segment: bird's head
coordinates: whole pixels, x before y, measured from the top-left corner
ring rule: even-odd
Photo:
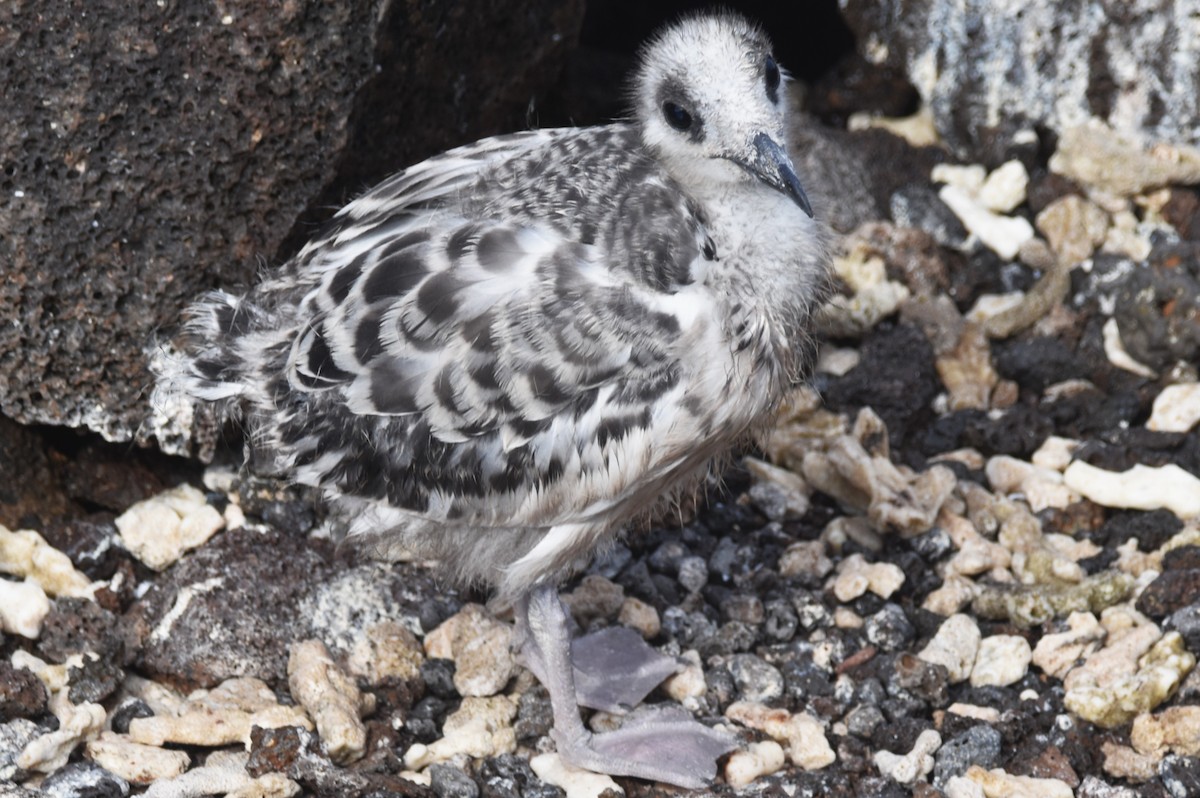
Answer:
[[[786,150],[786,75],[774,59],[770,41],[759,28],[737,14],[725,14],[688,17],[662,30],[644,47],[633,83],[634,116],[644,143],[684,187],[753,181],[785,194],[811,217],[811,207]]]

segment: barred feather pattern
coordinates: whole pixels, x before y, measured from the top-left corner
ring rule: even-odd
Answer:
[[[385,557],[407,552],[443,559],[462,579],[488,581],[510,599],[538,581],[555,578],[631,520],[699,483],[716,457],[754,432],[803,374],[812,354],[808,319],[822,292],[826,257],[825,234],[809,220],[775,231],[759,204],[749,209],[698,198],[671,177],[632,123],[585,129],[544,130],[492,138],[442,154],[396,175],[349,204],[295,258],[242,297],[217,291],[189,311],[187,357],[176,371],[160,376],[198,399],[223,403],[243,414],[256,466],[323,489],[348,512],[350,534]]]

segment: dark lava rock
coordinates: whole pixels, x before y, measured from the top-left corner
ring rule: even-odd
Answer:
[[[945,706],[948,700],[949,675],[945,666],[934,663],[929,663],[910,653],[906,652],[895,656],[895,684],[935,707]]]
[[[430,788],[384,773],[345,769],[334,765],[321,751],[321,746],[316,734],[297,727],[266,729],[255,726],[251,732],[250,757],[245,769],[252,776],[257,777],[269,772],[282,772],[320,798],[366,798],[385,795],[391,798],[433,798],[435,794]]]
[[[925,730],[933,728],[932,721],[927,718],[900,717],[878,727],[871,739],[872,744],[878,749],[884,749],[896,754],[905,755],[912,751],[918,736]]]
[[[48,696],[46,689],[38,677],[26,668],[15,668],[6,660],[0,659],[0,722],[7,722],[15,718],[36,718],[46,712]]]
[[[456,665],[453,660],[442,658],[429,658],[423,660],[420,665],[420,675],[425,684],[428,693],[439,698],[452,699],[458,696],[453,680],[456,670]]]
[[[920,101],[917,93],[900,70],[873,64],[854,51],[842,57],[837,64],[809,86],[804,99],[806,109],[821,119],[824,123],[842,128],[852,113],[865,112],[892,117],[907,116],[916,111]]]
[[[432,791],[440,798],[478,798],[480,791],[478,784],[469,776],[461,770],[451,765],[440,763],[434,763],[429,769]]]
[[[864,630],[868,641],[885,651],[896,651],[905,647],[911,642],[915,634],[914,628],[908,620],[904,611],[898,604],[887,603],[879,611],[865,619]]]
[[[1048,778],[1060,780],[1074,788],[1079,785],[1079,777],[1064,752],[1056,745],[1044,745],[1038,741],[1029,757],[1021,756],[1013,757],[1006,766],[1007,771],[1015,775],[1028,776],[1036,778]]]
[[[275,684],[285,684],[289,645],[309,636],[310,620],[301,610],[301,600],[331,573],[328,563],[317,551],[275,532],[259,532],[231,529],[179,562],[161,577],[125,616],[131,634],[130,649],[138,652],[138,668],[146,674],[185,688],[211,687],[232,676],[254,676]],[[155,633],[164,619],[183,600],[187,605],[172,621],[166,633]]]
[[[946,142],[964,159],[984,159],[995,167],[1017,129],[1048,128],[1054,132],[1092,115],[1135,137],[1169,141],[1193,142],[1200,121],[1200,75],[1191,72],[1181,81],[1176,59],[1200,60],[1200,45],[1164,50],[1160,42],[1179,40],[1187,23],[1170,15],[1171,0],[1137,0],[1120,4],[1104,14],[1091,14],[1088,0],[1056,0],[1026,7],[1019,14],[1001,6],[964,4],[946,0],[919,0],[904,3],[901,14],[895,4],[856,0],[839,4],[865,58],[906,72],[921,91]],[[1123,97],[1146,97],[1133,114]],[[1072,63],[1069,73],[1055,65]]]
[[[1040,336],[1031,338],[1019,338],[993,345],[995,368],[1002,377],[1015,381],[1024,390],[1039,396],[1049,385],[1067,380],[1086,376],[1086,365],[1058,338]]]
[[[1138,541],[1138,550],[1146,552],[1156,551],[1183,528],[1183,523],[1171,510],[1115,510],[1090,538],[1106,548],[1115,548],[1131,538]]]
[[[52,773],[42,782],[41,789],[42,793],[50,798],[121,798],[129,794],[130,786],[128,782],[94,763],[87,761],[81,761],[68,764]]]
[[[279,6],[251,5],[226,14],[199,0],[125,7],[73,0],[25,14],[8,5],[0,12],[3,114],[0,120],[0,259],[7,275],[0,290],[0,347],[0,413],[22,422],[86,426],[118,441],[134,438],[147,410],[145,354],[158,331],[176,327],[183,304],[218,283],[232,286],[251,282],[263,256],[273,260],[295,244],[284,243],[294,224],[301,239],[348,194],[415,160],[491,133],[524,128],[529,101],[553,86],[582,20],[583,2],[494,3],[483,7],[372,2],[344,6],[304,0]]]
[[[861,407],[870,406],[887,425],[892,448],[900,449],[911,428],[919,428],[932,414],[930,404],[941,388],[935,369],[933,349],[918,327],[908,324],[884,325],[872,329],[863,341],[860,363],[843,376],[830,379],[823,395],[831,411],[854,413]]]
[[[113,730],[120,734],[128,733],[129,723],[134,719],[151,717],[155,714],[148,704],[137,698],[129,698],[122,702],[111,714],[109,719]]]
[[[450,707],[450,702],[434,696],[426,696],[415,704],[406,723],[406,729],[413,733],[419,742],[427,744],[439,738],[441,726]]]
[[[101,607],[91,599],[63,597],[55,600],[52,609],[43,622],[42,631],[37,643],[40,654],[53,663],[62,663],[73,654],[95,653],[106,659],[120,652],[124,643],[119,628],[119,619],[111,612]]]
[[[1189,651],[1200,651],[1200,603],[1194,603],[1180,609],[1169,616],[1163,624],[1164,629],[1178,631],[1183,638]]]
[[[1002,752],[1002,738],[1000,733],[986,724],[978,724],[946,741],[935,755],[934,784],[942,787],[951,777],[963,775],[971,765],[978,765],[986,769],[991,769],[1000,763]]]
[[[875,729],[886,720],[882,712],[878,707],[871,705],[860,705],[847,714],[845,721],[848,732],[863,739],[870,739],[874,733]]]
[[[477,773],[482,798],[562,798],[565,794],[562,789],[545,783],[539,780],[530,768],[526,758],[513,754],[505,754],[482,761],[478,766]]]
[[[52,460],[44,439],[37,431],[25,427],[0,414],[0,524],[14,530],[25,528],[41,529],[46,522],[63,515],[71,508],[71,502],[63,489],[57,472],[56,461]],[[6,286],[0,286],[0,293],[9,290]]]
[[[855,786],[855,795],[861,798],[908,798],[912,793],[900,784],[889,778],[882,776],[871,775],[860,779]]]
[[[1138,598],[1135,607],[1141,612],[1154,619],[1160,619],[1192,604],[1200,601],[1200,569],[1184,569],[1182,570],[1166,570],[1144,589]]]
[[[1174,187],[1169,190],[1169,197],[1161,212],[1163,216],[1178,232],[1181,238],[1191,241],[1200,241],[1200,193],[1195,190],[1181,187]]]
[[[731,658],[727,666],[735,685],[739,699],[761,703],[771,704],[781,697],[784,691],[784,679],[779,670],[754,654],[737,654]]]
[[[879,208],[873,195],[879,170],[870,169],[871,155],[854,135],[843,130],[824,127],[803,114],[794,114],[789,130],[789,149],[793,156],[798,174],[802,175],[805,187],[822,220],[840,233],[849,233],[861,224],[879,217]]]
[[[111,515],[104,514],[91,517],[50,523],[42,531],[42,535],[50,545],[68,555],[77,569],[94,581],[112,579],[121,561],[130,559],[131,555],[120,545],[117,531]]]
[[[898,226],[920,230],[931,236],[940,245],[954,249],[962,248],[966,244],[967,232],[958,218],[940,198],[936,190],[922,181],[901,188],[891,195],[888,206],[891,218]]]
[[[93,654],[84,654],[82,658],[82,666],[71,666],[68,672],[70,686],[68,696],[73,704],[78,704],[86,702],[99,703],[117,691],[125,677],[125,673],[121,665],[121,657],[118,653],[111,656],[97,656]]]
[[[542,685],[538,684],[522,693],[518,701],[518,715],[513,725],[518,741],[532,742],[549,734],[553,724],[553,714],[548,691]]]
[[[1200,757],[1167,755],[1159,765],[1159,775],[1166,790],[1174,798],[1192,798],[1200,794]]]
[[[798,623],[796,614],[789,601],[781,599],[773,599],[764,605],[765,618],[763,625],[763,632],[770,641],[780,643],[787,642],[794,637]]]
[[[1200,546],[1192,545],[1185,545],[1164,553],[1162,560],[1162,571],[1200,569]]]

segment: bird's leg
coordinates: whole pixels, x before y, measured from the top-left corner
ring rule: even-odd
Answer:
[[[575,766],[613,775],[623,775],[660,781],[688,788],[704,787],[715,774],[717,757],[735,747],[733,737],[695,722],[683,709],[653,710],[613,732],[593,735],[583,724],[579,712],[567,614],[553,585],[544,584],[536,587],[517,605],[518,637],[523,658],[550,693],[554,725],[552,735],[563,758]]]

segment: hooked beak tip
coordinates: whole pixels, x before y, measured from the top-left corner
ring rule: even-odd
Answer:
[[[756,135],[753,142],[755,154],[753,162],[748,164],[737,161],[741,166],[767,185],[786,195],[811,218],[815,218],[811,204],[803,188],[787,153],[777,142],[764,132]]]

